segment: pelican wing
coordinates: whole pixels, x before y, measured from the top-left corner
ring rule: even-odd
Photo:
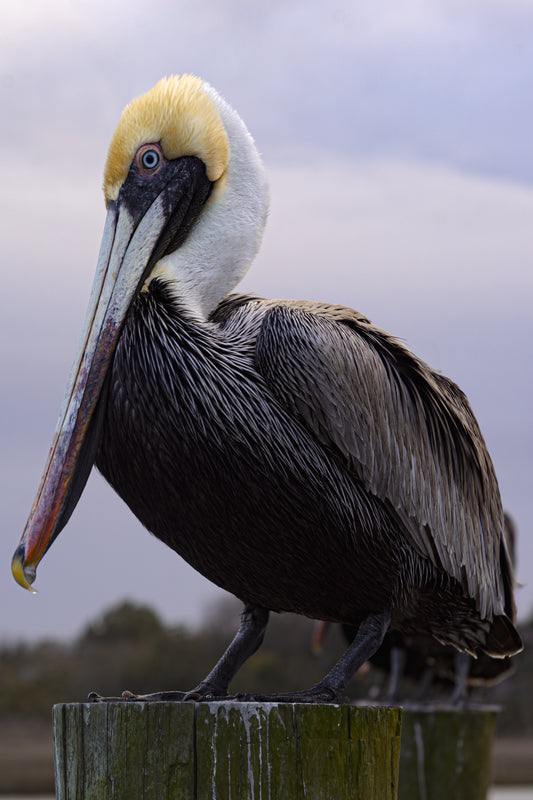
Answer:
[[[285,301],[261,301],[254,299],[234,298],[241,328],[247,316],[250,331],[256,336],[255,365],[280,404],[304,421],[314,435],[341,458],[371,493],[391,503],[404,525],[403,533],[420,553],[461,582],[484,616],[506,612],[512,617],[511,568],[503,535],[503,517],[496,475],[477,423],[464,394],[452,381],[437,373],[410,352],[401,341],[373,325],[361,314],[345,307]]]

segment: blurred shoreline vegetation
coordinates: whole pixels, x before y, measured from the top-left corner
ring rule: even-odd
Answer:
[[[52,704],[60,702],[84,702],[90,690],[106,696],[120,696],[125,688],[138,694],[165,689],[190,690],[209,672],[237,630],[242,605],[233,598],[228,597],[214,606],[202,625],[193,629],[185,625],[171,626],[164,624],[156,612],[148,606],[126,601],[112,607],[86,626],[75,640],[66,642],[48,639],[31,643],[0,644],[0,719],[23,718],[49,719]],[[232,692],[255,692],[269,693],[302,689],[312,685],[323,677],[343,651],[344,642],[338,626],[330,626],[320,653],[312,652],[314,621],[290,614],[272,614],[263,645],[238,673],[231,687]],[[526,646],[524,652],[514,659],[515,673],[500,685],[473,692],[472,700],[502,705],[497,727],[500,736],[533,735],[533,620],[519,626]],[[376,698],[388,679],[379,669],[361,669],[346,692],[354,699]],[[407,698],[413,693],[414,687],[406,678],[404,689]]]

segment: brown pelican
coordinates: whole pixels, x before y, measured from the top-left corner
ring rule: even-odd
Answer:
[[[503,517],[496,477],[478,425],[462,392],[361,314],[345,307],[228,294],[247,271],[259,246],[269,204],[265,176],[255,145],[241,119],[207,83],[188,75],[163,80],[125,109],[111,141],[104,176],[107,220],[82,344],[39,490],[12,566],[18,583],[30,589],[39,562],[70,517],[93,465],[97,467],[142,523],[206,577],[245,602],[239,631],[219,663],[186,698],[224,697],[237,669],[260,645],[271,609],[355,625],[358,634],[336,666],[312,689],[277,699],[336,700],[355,671],[379,646],[389,626],[404,633],[422,631],[461,650],[505,657],[522,648],[514,623],[513,572],[503,534]],[[178,691],[150,697],[182,698]]]

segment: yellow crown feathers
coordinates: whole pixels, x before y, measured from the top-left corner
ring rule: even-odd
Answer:
[[[190,155],[196,156],[204,162],[209,180],[216,181],[225,173],[229,159],[229,147],[226,133],[215,104],[205,91],[203,80],[191,75],[165,77],[148,92],[134,99],[124,110],[111,140],[104,172],[104,181],[103,185],[106,202],[117,199],[120,189],[126,178],[136,152],[141,145],[150,142],[160,142],[164,155],[168,160]]]

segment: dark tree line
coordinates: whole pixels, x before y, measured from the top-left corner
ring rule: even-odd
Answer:
[[[139,693],[168,689],[190,690],[210,670],[231,639],[238,625],[240,605],[231,598],[219,604],[201,628],[192,629],[185,626],[166,626],[151,608],[126,602],[111,608],[84,629],[74,642],[47,641],[0,646],[0,716],[5,718],[16,715],[49,717],[53,703],[84,701],[91,690],[107,696],[119,696],[124,689]],[[238,674],[232,686],[234,692],[254,691],[264,693],[302,689],[315,684],[334,663],[344,648],[342,636],[335,626],[331,625],[320,653],[312,653],[313,621],[291,615],[273,614],[263,645]],[[520,628],[527,648],[515,658],[516,674],[498,686],[478,691],[474,699],[503,705],[498,727],[502,734],[533,734],[533,620]],[[378,697],[387,677],[378,669],[360,671],[348,689],[352,698]],[[406,698],[415,690],[406,679],[403,688]]]

